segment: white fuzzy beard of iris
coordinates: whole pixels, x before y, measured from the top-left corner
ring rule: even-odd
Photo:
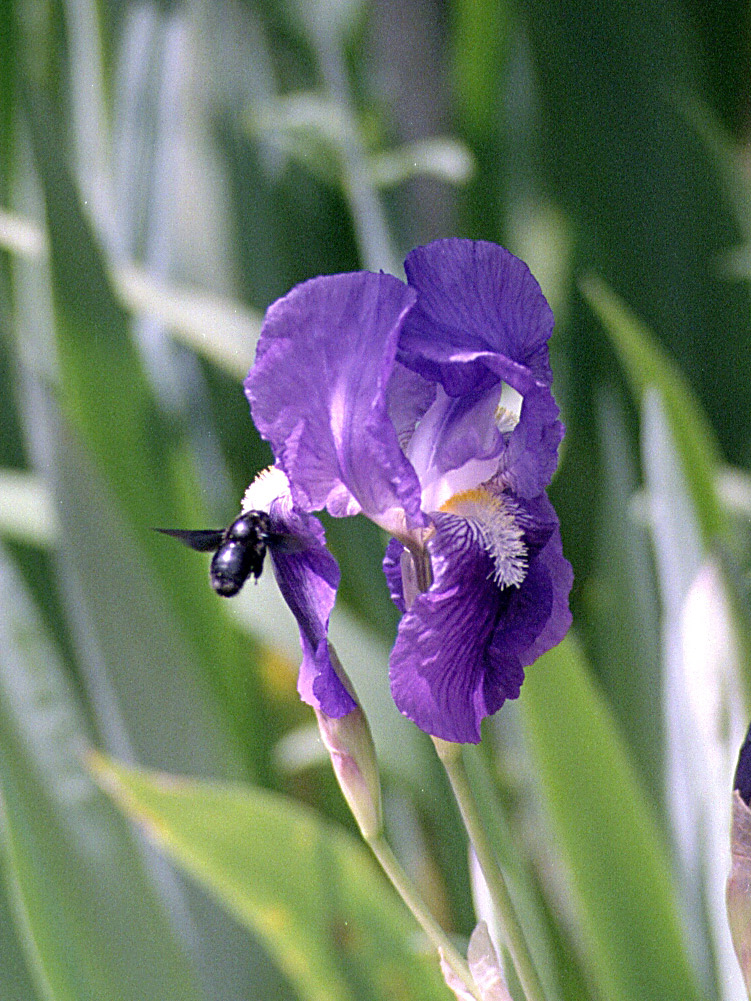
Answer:
[[[483,547],[493,560],[494,568],[493,578],[500,587],[519,586],[525,579],[528,567],[527,560],[527,548],[523,538],[524,531],[519,522],[519,510],[508,498],[494,494],[482,486],[455,494],[439,510],[462,517],[477,531]]]
[[[271,466],[260,472],[246,490],[242,502],[241,509],[244,514],[250,511],[263,511],[270,514],[271,504],[277,501],[291,506],[291,500],[289,482],[284,472],[277,467]]]

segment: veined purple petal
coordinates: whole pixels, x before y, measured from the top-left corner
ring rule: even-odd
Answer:
[[[435,383],[429,382],[397,362],[394,366],[387,388],[387,400],[388,414],[402,448],[412,436],[416,426],[428,410],[435,399],[437,387]]]
[[[451,238],[437,241],[412,251],[404,262],[409,285],[418,291],[418,303],[405,322],[400,341],[400,360],[426,377],[441,382],[450,396],[481,390],[489,384],[490,377],[481,360],[458,367],[452,361],[459,352],[488,352],[502,355],[528,370],[532,377],[549,385],[552,380],[546,345],[554,325],[553,314],[535,279],[525,264],[505,249],[492,243]]]
[[[565,430],[558,418],[558,408],[548,387],[535,382],[528,376],[523,380],[516,380],[515,390],[523,384],[524,390],[519,421],[511,433],[501,433],[495,419],[503,381],[512,384],[509,377],[510,363],[498,356],[472,355],[473,359],[482,358],[490,370],[502,375],[491,388],[457,397],[448,396],[440,385],[433,401],[406,446],[407,454],[423,485],[423,507],[430,511],[443,502],[446,485],[426,489],[450,472],[471,464],[470,479],[474,478],[473,485],[500,473],[504,483],[520,496],[535,497],[547,487],[557,467],[559,445]],[[449,478],[449,494],[459,488],[462,476]],[[431,503],[434,496],[439,498],[437,503]]]
[[[503,698],[487,705],[485,698],[485,677],[491,667],[485,654],[502,606],[503,594],[493,581],[493,565],[470,522],[452,515],[438,515],[435,519],[437,532],[430,544],[434,581],[428,591],[419,594],[401,620],[390,660],[391,689],[397,708],[425,731],[446,740],[460,742],[479,742],[480,722],[484,717],[500,708]],[[516,677],[510,676],[512,690],[516,690]]]
[[[534,526],[527,534],[530,550],[530,575],[534,569],[538,575],[546,574],[552,589],[549,615],[542,628],[529,645],[520,655],[523,666],[530,665],[546,652],[561,642],[571,626],[572,616],[569,607],[569,596],[573,582],[573,569],[563,554],[559,521],[552,504],[543,492],[539,497],[524,502],[524,507],[533,524],[543,529],[537,537],[540,542],[547,534],[547,540],[540,550],[536,551]],[[528,586],[526,579],[520,590],[531,589],[532,579]]]
[[[449,397],[439,384],[432,403],[406,445],[406,451],[423,487],[423,506],[430,510],[437,509],[445,498],[435,499],[435,491],[429,487],[447,472],[458,469],[469,462],[491,460],[485,470],[474,479],[473,485],[491,477],[496,471],[505,445],[494,419],[499,394],[495,388],[483,393],[474,393],[459,397]]]
[[[518,697],[526,666],[561,639],[570,625],[568,598],[572,580],[571,567],[562,555],[557,518],[546,497],[518,502],[528,544],[529,565],[521,586],[500,588],[494,580],[494,565],[476,525],[462,517],[446,514],[433,515],[436,533],[429,543],[434,580],[429,590],[419,595],[401,620],[390,662],[391,691],[399,709],[426,732],[453,742],[479,742],[481,719],[497,711],[506,699]],[[389,553],[387,570],[392,594],[399,604],[400,592],[394,578],[399,553],[394,547]]]
[[[388,416],[388,385],[394,368],[397,343],[403,320],[415,302],[416,293],[390,275],[361,272],[317,278],[299,285],[267,310],[254,366],[244,383],[256,426],[272,446],[277,461],[289,478],[295,504],[305,510],[328,509],[335,517],[364,512],[374,520],[389,525],[389,512],[402,511],[410,528],[426,524],[420,509],[420,489],[417,477],[401,449],[395,429]]]
[[[340,574],[336,561],[326,548],[324,530],[318,519],[309,514],[292,510],[283,502],[271,503],[272,531],[288,534],[291,540],[283,546],[270,546],[270,553],[276,579],[283,597],[298,623],[303,657],[298,679],[298,691],[304,701],[331,717],[340,718],[356,708],[356,703],[340,679],[329,653],[327,638],[329,618],[335,600]]]
[[[500,469],[503,480],[517,495],[531,499],[541,494],[550,483],[558,464],[558,449],[565,432],[564,426],[558,419],[559,409],[548,387],[538,385],[529,390],[523,400],[520,421],[509,438],[501,458]]]
[[[444,389],[425,418],[432,421],[430,476],[434,479],[465,464],[497,457],[506,483],[520,496],[533,497],[547,487],[557,464],[557,450],[564,431],[549,387],[552,380],[547,345],[554,323],[553,314],[527,266],[503,248],[490,243],[451,239],[438,241],[410,252],[404,264],[409,283],[418,293],[417,304],[405,319],[399,342],[399,361],[428,380],[436,380]],[[524,397],[518,424],[510,435],[494,424],[495,409],[505,382]],[[426,479],[420,462],[415,463],[424,486]],[[441,406],[440,420],[434,412]]]

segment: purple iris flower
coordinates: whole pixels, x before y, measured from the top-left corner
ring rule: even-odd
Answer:
[[[268,308],[254,366],[244,383],[256,427],[270,443],[290,491],[288,510],[300,519],[325,508],[335,517],[363,513],[393,536],[383,563],[391,594],[402,615],[390,662],[391,689],[398,708],[426,732],[450,741],[478,742],[482,719],[519,694],[526,667],[563,638],[572,620],[567,603],[573,574],[562,553],[558,519],[544,491],[554,472],[563,429],[552,393],[547,343],[555,320],[527,265],[492,243],[447,238],[410,252],[405,262],[406,285],[391,275],[360,272],[320,277],[303,283]],[[312,657],[301,685],[302,697],[332,716],[347,712],[335,668],[322,662],[330,603],[316,626],[317,663]]]

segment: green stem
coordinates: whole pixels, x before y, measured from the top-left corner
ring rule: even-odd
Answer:
[[[480,999],[467,963],[435,920],[423,901],[414,885],[403,869],[383,836],[378,834],[367,841],[380,865],[431,942],[441,952],[443,959],[464,984],[473,997]]]
[[[491,845],[471,788],[462,756],[461,745],[433,738],[437,753],[446,771],[466,829],[498,915],[506,946],[510,954],[527,1001],[545,1001],[545,996],[499,864]]]

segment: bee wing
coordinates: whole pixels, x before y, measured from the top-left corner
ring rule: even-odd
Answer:
[[[215,551],[220,545],[225,534],[225,530],[189,530],[156,528],[155,530],[163,534],[176,538],[190,548],[202,552]]]
[[[267,539],[267,546],[277,552],[286,554],[300,552],[307,548],[309,544],[298,537],[289,533],[273,532],[269,532]]]

